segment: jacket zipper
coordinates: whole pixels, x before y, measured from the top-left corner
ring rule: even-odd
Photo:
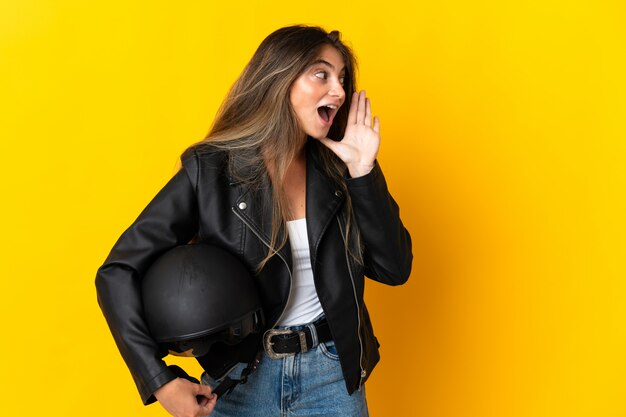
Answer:
[[[359,364],[361,372],[359,382],[359,390],[362,388],[363,379],[367,374],[363,367],[362,361],[363,357],[363,351],[361,334],[360,330],[361,326],[360,317],[360,307],[358,302],[358,298],[349,259],[348,248],[347,242],[344,239],[345,255],[348,269],[352,285],[353,291],[354,296],[357,309],[357,333],[359,340],[360,353],[359,358]],[[337,217],[338,223],[342,237],[344,236],[343,229],[339,217]],[[347,237],[343,238],[347,240]]]
[[[275,253],[284,262],[287,269],[289,273],[289,288],[288,297],[279,317],[275,322],[270,328],[274,328],[280,321],[285,312],[291,296],[292,279],[292,273],[287,262],[282,255],[278,252]],[[271,246],[266,242],[260,234],[256,232],[252,226],[236,211],[234,207],[231,208],[234,213],[253,233],[260,241],[268,247],[268,249],[272,250]]]

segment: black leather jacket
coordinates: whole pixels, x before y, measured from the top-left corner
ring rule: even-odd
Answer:
[[[269,196],[268,189],[253,189],[235,181],[228,175],[226,154],[222,151],[188,151],[181,157],[183,168],[166,184],[117,241],[104,263],[97,271],[96,282],[98,300],[119,349],[134,379],[145,405],[154,401],[153,391],[176,377],[162,359],[165,355],[150,336],[143,318],[140,291],[140,280],[146,270],[159,255],[174,246],[186,244],[195,237],[200,241],[221,246],[237,254],[253,270],[266,253],[271,231],[271,212],[266,209]],[[364,275],[386,284],[396,285],[404,283],[409,277],[412,260],[411,237],[400,220],[398,206],[388,192],[384,176],[377,163],[370,173],[362,177],[346,179],[344,187],[334,187],[319,166],[318,142],[309,138],[307,145],[306,208],[307,228],[315,285],[337,349],[348,392],[360,389],[379,359],[378,346],[363,299]],[[271,259],[257,276],[267,323],[270,328],[278,321],[287,302],[291,283],[291,252],[288,244]],[[348,253],[341,234],[346,228],[346,192],[349,193],[365,249],[363,265],[356,263]]]

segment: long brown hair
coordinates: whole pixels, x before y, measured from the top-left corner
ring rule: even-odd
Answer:
[[[262,187],[269,178],[272,185],[272,228],[270,248],[267,255],[258,266],[259,270],[286,243],[288,236],[281,227],[290,217],[289,207],[282,185],[288,168],[308,137],[299,124],[290,101],[290,91],[294,82],[319,56],[321,48],[325,45],[334,46],[343,58],[345,67],[344,90],[348,99],[355,90],[356,60],[350,48],[342,42],[339,31],[327,32],[320,27],[297,25],[278,29],[264,39],[243,71],[226,96],[206,137],[201,141],[189,147],[201,148],[205,145],[229,151],[229,169],[232,176],[252,187]],[[346,169],[345,164],[324,146],[320,146],[320,156],[325,172],[337,186],[345,189],[344,176]],[[347,124],[349,105],[343,105],[339,109],[327,136],[333,139],[342,139]],[[360,239],[353,217],[349,195],[346,191],[348,220],[344,240],[356,239],[358,243]],[[356,253],[351,252],[355,259],[361,263],[361,249]],[[236,168],[245,166],[244,171]]]

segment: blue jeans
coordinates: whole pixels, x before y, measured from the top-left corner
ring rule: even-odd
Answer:
[[[231,393],[219,398],[211,417],[224,417],[243,416],[247,417],[262,416],[290,417],[301,416],[311,417],[316,416],[367,417],[368,413],[364,386],[352,394],[348,395],[334,342],[330,341],[313,346],[307,353],[300,353],[280,359],[272,359],[264,353],[257,368],[249,377],[246,383],[235,387]],[[222,381],[212,379],[205,371],[201,378],[201,383],[213,387]],[[246,364],[240,363],[228,374],[231,378],[238,379]],[[289,329],[299,330],[304,326],[296,326]]]

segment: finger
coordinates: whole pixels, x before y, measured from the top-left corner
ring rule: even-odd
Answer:
[[[327,138],[318,138],[317,140],[321,142],[327,147],[332,150],[337,146],[337,142],[334,141],[334,140]]]
[[[355,91],[352,95],[349,112],[347,125],[353,124],[356,124],[356,116],[358,101],[358,93]]]
[[[356,124],[362,124],[364,123],[365,115],[365,101],[366,95],[365,90],[361,90],[361,92],[359,93],[357,109],[357,113]]]
[[[198,384],[194,384],[194,394],[197,395],[201,395],[206,397],[210,399],[214,396],[215,396],[212,391],[211,387],[207,385]]]
[[[366,126],[371,127],[372,123],[372,120],[371,105],[370,101],[367,97],[366,99],[365,118],[364,122]]]
[[[378,134],[380,134],[380,122],[378,117],[377,115],[374,119],[374,121],[373,130]]]
[[[202,416],[206,416],[210,415],[213,411],[215,407],[217,401],[216,397],[212,399],[208,399],[206,403],[198,405],[198,411],[195,415]]]

